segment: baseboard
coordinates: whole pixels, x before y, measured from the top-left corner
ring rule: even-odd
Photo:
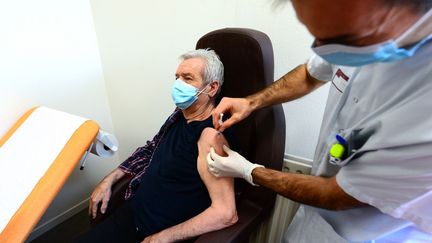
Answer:
[[[26,241],[27,242],[31,241],[48,231],[79,212],[87,207],[89,198],[86,198],[86,199],[60,214],[56,216],[39,226],[34,229]]]

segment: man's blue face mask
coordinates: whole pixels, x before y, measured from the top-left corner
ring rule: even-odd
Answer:
[[[180,79],[176,79],[172,87],[171,93],[172,97],[173,100],[177,107],[183,110],[187,109],[189,107],[197,100],[199,95],[203,92],[207,85],[200,91],[195,87],[191,85],[186,83]]]
[[[332,64],[346,66],[361,66],[378,62],[391,62],[396,61],[413,56],[420,46],[432,39],[432,36],[428,36],[415,44],[407,48],[402,48],[398,46],[396,41],[392,40],[377,44],[361,47],[356,47],[338,44],[330,44],[317,47],[312,46],[312,50],[323,59]]]

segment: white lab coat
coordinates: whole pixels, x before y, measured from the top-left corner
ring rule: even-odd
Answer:
[[[285,235],[285,242],[403,242],[408,239],[412,242],[432,242],[432,40],[421,46],[413,57],[390,63],[376,63],[356,68],[331,65],[315,55],[308,61],[308,69],[311,75],[320,80],[332,82],[314,160],[312,174],[320,176],[336,176],[338,185],[346,192],[358,200],[366,203],[372,206],[340,211],[324,210],[302,205]],[[348,141],[348,157],[336,165],[330,164],[328,152],[332,144],[336,143],[335,134],[343,135]]]

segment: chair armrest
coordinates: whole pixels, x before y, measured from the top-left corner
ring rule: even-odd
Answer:
[[[92,228],[94,227],[105,219],[117,208],[122,205],[125,201],[124,196],[129,183],[132,178],[130,175],[126,174],[112,186],[112,191],[110,200],[106,211],[105,214],[98,213],[95,219],[94,219],[90,217],[90,223]]]
[[[195,243],[203,243],[236,242],[248,242],[252,231],[256,229],[257,225],[261,222],[261,218],[263,217],[263,208],[259,206],[254,203],[247,200],[242,200],[237,206],[239,221],[232,226],[220,230],[207,233],[200,236],[196,239]]]

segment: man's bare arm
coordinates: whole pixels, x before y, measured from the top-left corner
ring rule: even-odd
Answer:
[[[206,157],[211,147],[214,147],[219,154],[224,154],[222,144],[229,146],[223,135],[218,133],[214,128],[205,128],[198,143],[199,153],[197,164],[199,173],[208,190],[212,202],[209,208],[208,208],[196,216],[184,222],[164,230],[154,235],[148,237],[142,242],[170,242],[187,239],[209,232],[221,229],[229,226],[238,221],[235,202],[233,178],[218,178],[213,176],[207,169]]]
[[[366,205],[347,194],[337,184],[335,176],[327,178],[317,176],[288,173],[278,171],[264,168],[257,168],[252,171],[252,175],[254,183],[261,185],[274,191],[283,196],[300,203],[331,210],[342,210]]]

